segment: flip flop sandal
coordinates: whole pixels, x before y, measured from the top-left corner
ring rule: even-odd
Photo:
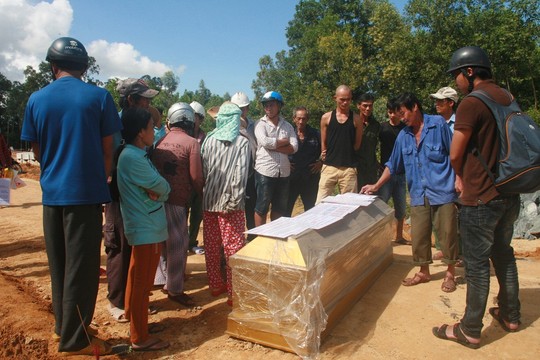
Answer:
[[[446,330],[449,325],[447,324],[442,325],[439,327],[433,327],[432,332],[436,337],[440,339],[452,341],[460,344],[464,346],[472,349],[476,349],[480,347],[480,343],[471,343],[466,337],[463,333],[460,327],[460,323],[453,324],[453,338],[446,336]]]
[[[148,314],[150,315],[154,315],[158,313],[159,309],[159,307],[153,306],[149,306],[148,310]]]
[[[422,283],[426,283],[430,281],[431,279],[430,277],[425,275],[421,273],[417,273],[411,278],[407,278],[403,280],[402,281],[402,285],[405,286],[414,286]]]
[[[112,317],[118,322],[121,323],[125,323],[129,322],[129,319],[126,318],[124,310],[117,307],[109,306],[109,312]]]
[[[158,351],[163,350],[169,347],[170,345],[169,343],[156,338],[148,344],[144,346],[140,346],[133,343],[132,342],[131,348],[135,351]]]
[[[512,329],[507,326],[505,321],[499,316],[500,312],[500,311],[499,307],[490,307],[488,311],[491,316],[497,321],[498,321],[502,328],[507,332],[517,332],[520,328]],[[518,321],[517,326],[521,325],[521,321]]]

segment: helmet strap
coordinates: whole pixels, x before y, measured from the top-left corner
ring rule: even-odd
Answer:
[[[469,83],[468,90],[469,93],[473,91],[475,75],[473,74],[469,76],[468,72],[467,72],[466,68],[461,68],[463,69],[460,69],[462,73],[467,79]]]
[[[54,70],[53,65],[52,63],[48,64],[50,65],[50,70],[52,75],[53,81],[56,80],[56,75]]]

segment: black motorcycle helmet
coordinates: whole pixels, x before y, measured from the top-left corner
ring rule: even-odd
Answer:
[[[53,63],[59,67],[70,70],[84,70],[87,68],[89,59],[86,49],[78,40],[70,37],[62,37],[55,40],[48,49],[46,59],[48,62]]]
[[[447,71],[449,73],[462,68],[471,67],[478,67],[485,68],[491,70],[491,64],[488,56],[484,50],[479,47],[475,46],[467,46],[459,49],[454,52],[451,58],[449,68]]]
[[[474,81],[477,75],[477,70],[471,75],[467,74],[466,68],[485,69],[491,78],[491,64],[488,56],[484,50],[476,46],[467,46],[459,49],[454,52],[451,58],[449,68],[447,71],[449,74],[456,75],[454,72],[459,70],[467,79],[469,84],[468,89],[468,93],[472,92],[474,85]]]

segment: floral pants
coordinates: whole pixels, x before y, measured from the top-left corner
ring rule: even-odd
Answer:
[[[223,247],[226,261],[226,282],[229,299],[232,299],[232,275],[231,270],[228,264],[230,256],[234,254],[242,248],[245,244],[245,215],[243,210],[228,212],[214,212],[204,211],[203,216],[203,232],[207,273],[211,290],[222,288],[224,280],[221,274],[221,247]]]

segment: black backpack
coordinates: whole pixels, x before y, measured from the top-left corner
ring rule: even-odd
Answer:
[[[481,90],[476,90],[467,95],[478,98],[489,108],[497,122],[497,126],[500,140],[500,148],[495,172],[491,171],[477,149],[473,149],[473,153],[480,161],[494,183],[499,193],[504,194],[511,194],[530,193],[540,190],[540,128],[528,115],[522,112],[516,101],[509,92],[508,96],[513,101],[507,106],[502,105],[493,100],[487,93]]]

